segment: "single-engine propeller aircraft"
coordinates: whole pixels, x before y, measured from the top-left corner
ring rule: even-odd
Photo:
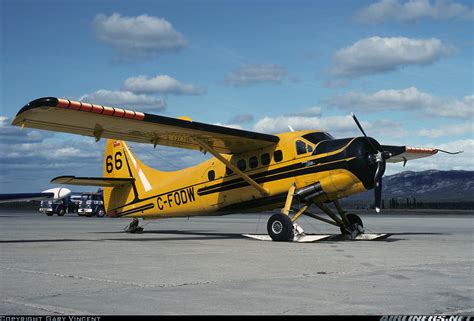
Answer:
[[[303,214],[339,227],[343,234],[356,235],[363,232],[363,223],[359,216],[344,211],[339,204],[338,199],[371,189],[375,189],[375,206],[378,213],[381,205],[382,178],[387,162],[403,162],[436,154],[439,149],[381,145],[374,139],[366,135],[356,117],[352,116],[364,136],[336,139],[326,132],[314,130],[296,131],[272,135],[196,122],[187,117],[173,118],[124,109],[50,97],[34,100],[23,107],[12,121],[13,125],[95,137],[96,141],[107,137],[103,166],[103,177],[85,177],[63,176],[54,178],[51,182],[56,184],[104,186],[104,202],[107,215],[117,217],[153,219],[207,215],[217,215],[268,210],[281,208],[281,212],[271,216],[267,224],[268,232],[273,241],[292,241],[297,228],[296,221]],[[146,166],[132,152],[125,141],[177,147],[209,152],[214,157],[195,166],[172,172],[163,172]],[[327,214],[329,219],[307,211],[313,204]],[[337,213],[325,205],[334,202]],[[298,202],[304,205],[300,208],[295,206]]]

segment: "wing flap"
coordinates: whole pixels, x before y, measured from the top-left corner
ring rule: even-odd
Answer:
[[[70,133],[93,137],[97,139],[106,138],[152,144],[199,150],[202,148],[193,138],[197,138],[206,142],[220,153],[233,154],[275,145],[280,140],[277,136],[190,121],[189,119],[180,119],[138,112],[120,108],[116,108],[49,97],[34,100],[20,110],[11,124],[18,126]]]
[[[60,176],[51,180],[51,183],[56,184],[76,185],[85,186],[92,186],[111,187],[115,187],[131,185],[135,180],[134,178],[119,178],[97,177],[86,177],[64,176]]]

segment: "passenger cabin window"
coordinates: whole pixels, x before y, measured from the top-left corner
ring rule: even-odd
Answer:
[[[226,167],[226,175],[232,175],[233,173],[233,171],[228,167]]]
[[[296,150],[298,155],[304,154],[307,153],[306,145],[303,141],[299,140],[297,141],[296,142]]]
[[[313,150],[313,147],[311,145],[307,145],[307,150],[310,154]]]
[[[213,181],[215,178],[215,172],[214,170],[210,170],[208,173],[208,177],[209,181]]]
[[[242,159],[238,161],[237,164],[237,168],[241,170],[242,171],[244,171],[246,168],[246,161],[243,159]]]
[[[261,164],[264,166],[269,165],[271,160],[270,157],[271,156],[267,153],[261,155]]]
[[[275,162],[279,162],[282,161],[283,157],[283,155],[281,150],[278,150],[274,152],[273,155]]]
[[[249,162],[249,166],[250,168],[254,168],[258,167],[258,161],[257,157],[253,156],[251,158],[250,156]]]

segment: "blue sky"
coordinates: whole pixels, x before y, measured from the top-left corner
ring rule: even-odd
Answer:
[[[102,142],[95,143],[93,139],[26,129],[20,130],[9,125],[11,119],[24,104],[39,97],[54,96],[115,106],[126,106],[139,110],[176,117],[186,115],[198,121],[272,133],[287,131],[288,123],[297,129],[325,129],[337,137],[359,135],[357,129],[348,116],[354,110],[369,134],[383,143],[433,147],[467,151],[459,156],[438,155],[426,160],[414,161],[405,168],[395,165],[386,170],[388,174],[404,170],[444,169],[474,169],[473,153],[474,71],[474,17],[472,1],[385,0],[379,1],[56,1],[20,1],[4,0],[0,2],[1,26],[1,67],[0,118],[2,165],[0,192],[24,191],[25,180],[32,191],[49,188],[49,179],[64,174],[88,176],[101,175]],[[194,164],[204,159],[199,153],[135,144],[134,149],[144,161],[161,169],[169,170]]]

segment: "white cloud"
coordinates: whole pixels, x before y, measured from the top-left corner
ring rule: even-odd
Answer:
[[[184,84],[173,78],[167,75],[158,75],[152,78],[142,75],[134,77],[130,77],[126,79],[123,86],[123,90],[138,93],[159,93],[164,94],[187,95],[201,95],[206,93],[206,90],[204,88],[200,88],[190,84]]]
[[[137,94],[127,91],[113,91],[101,89],[91,94],[86,94],[78,99],[81,101],[115,107],[125,107],[140,111],[150,110],[161,111],[165,109],[166,105],[165,101],[163,99],[141,94]]]
[[[0,133],[3,137],[0,141],[1,156],[0,161],[0,193],[29,192],[38,192],[53,187],[49,182],[52,178],[63,175],[88,176],[102,176],[105,139],[96,143],[94,138],[35,130],[28,128],[23,129],[10,125],[10,119],[0,116]],[[130,143],[137,157],[149,165],[160,170],[171,171],[195,165],[210,157],[199,152],[182,149],[159,146],[155,150],[151,144]],[[71,190],[75,191],[96,190],[96,187],[84,187],[72,186]],[[47,135],[31,139],[31,133],[46,133]],[[7,137],[4,132],[8,132],[8,139],[2,139]]]
[[[19,143],[33,143],[40,142],[46,138],[52,135],[52,134],[46,131],[38,130],[28,130],[18,127],[10,125],[11,119],[5,116],[0,116],[0,142],[12,145]],[[2,153],[3,156],[3,150]]]
[[[430,64],[451,53],[453,49],[435,38],[427,39],[414,39],[402,37],[371,37],[360,40],[348,47],[342,49],[335,53],[332,66],[329,72],[330,76],[339,77],[354,78],[366,75],[394,71],[402,67],[412,65],[423,65]]]
[[[171,23],[162,18],[145,15],[130,17],[122,16],[117,13],[115,13],[110,16],[100,14],[95,17],[93,24],[95,30],[98,38],[102,41],[118,50],[121,56],[132,58],[147,58],[157,56],[163,52],[179,50],[185,46],[186,42],[182,34],[174,29]]]
[[[49,181],[54,177],[62,175],[93,176],[102,176],[103,141],[96,143],[93,138],[88,138],[40,131],[40,135],[31,140],[31,134],[39,131],[27,128],[22,129],[12,126],[4,127],[3,121],[0,130],[1,134],[8,131],[8,140],[0,139],[0,148],[2,155],[0,162],[1,169],[0,174],[0,193],[25,192],[37,192],[52,187]]]
[[[474,95],[465,96],[463,99],[445,98],[437,97],[421,91],[414,87],[399,90],[395,89],[381,90],[372,94],[368,94],[357,92],[351,92],[333,97],[326,100],[329,105],[339,107],[351,111],[357,111],[372,112],[392,110],[404,110],[417,111],[428,116],[437,116],[458,118],[471,117],[474,115]]]
[[[442,127],[426,129],[425,128],[418,131],[419,136],[436,138],[446,136],[460,136],[469,134],[472,136],[474,132],[474,126],[472,121],[460,124],[448,125],[443,125]]]
[[[254,131],[274,134],[289,131],[289,125],[296,130],[319,130],[328,132],[336,138],[363,136],[359,130],[353,119],[350,115],[344,116],[311,117],[305,116],[289,116],[265,117],[257,121],[253,127]],[[368,135],[375,138],[383,144],[396,144],[398,139],[406,136],[406,132],[403,128],[402,124],[398,122],[390,120],[380,120],[372,122],[361,121],[361,124]]]
[[[438,0],[433,4],[428,0],[410,0],[403,3],[397,0],[382,0],[368,6],[359,11],[353,18],[359,23],[372,24],[384,23],[384,21],[395,20],[405,22],[413,22],[425,18],[429,18],[439,20],[474,20],[474,10],[464,5],[455,2]]]
[[[289,132],[289,125],[296,130],[321,130],[331,132],[335,136],[348,133],[357,134],[357,128],[351,116],[347,115],[348,116],[340,116],[316,117],[294,116],[285,116],[269,117],[267,116],[257,121],[253,127],[253,131],[268,133],[272,133]],[[368,125],[364,121],[363,125]]]
[[[246,65],[236,70],[229,73],[225,78],[224,83],[228,85],[239,87],[240,86],[245,86],[253,84],[262,83],[270,83],[277,84],[283,82],[288,76],[286,69],[280,66],[271,64],[263,64],[259,65],[255,64]]]

